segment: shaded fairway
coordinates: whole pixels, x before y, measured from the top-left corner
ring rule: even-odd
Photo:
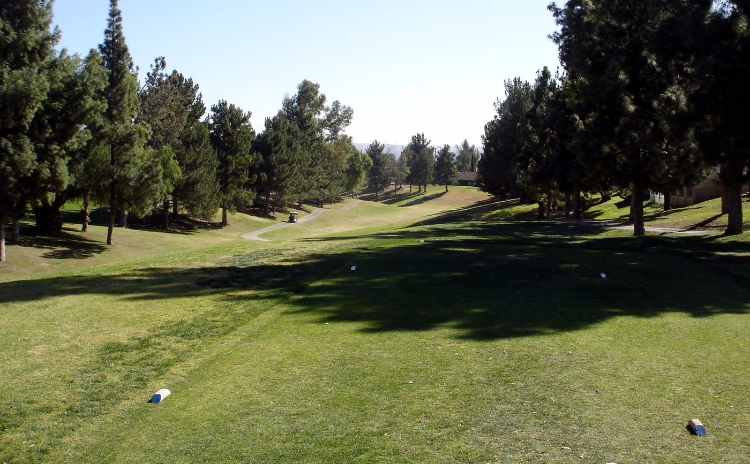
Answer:
[[[707,237],[627,237],[624,233],[546,222],[471,221],[456,212],[409,226],[354,231],[245,248],[232,244],[203,251],[157,257],[142,265],[124,265],[0,284],[0,383],[11,386],[0,400],[0,461],[98,461],[377,462],[607,461],[624,462],[744,461],[750,452],[745,426],[749,422],[750,314],[749,245],[742,240]],[[709,427],[709,436],[700,440],[686,434],[684,423],[697,416]],[[154,391],[167,386],[174,394],[159,406],[144,403]]]

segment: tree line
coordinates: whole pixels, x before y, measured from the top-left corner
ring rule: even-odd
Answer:
[[[84,58],[55,50],[61,31],[52,28],[52,1],[12,0],[0,5],[0,259],[5,260],[5,224],[10,219],[13,239],[19,240],[20,221],[31,206],[39,232],[54,232],[62,230],[62,206],[70,200],[80,199],[82,231],[88,228],[91,203],[108,209],[107,244],[112,245],[115,224],[127,225],[128,214],[160,214],[164,229],[181,213],[209,221],[220,207],[223,226],[228,224],[228,214],[255,204],[268,211],[291,202],[311,201],[320,205],[363,186],[367,164],[344,131],[353,119],[353,109],[336,101],[329,105],[318,84],[303,80],[294,96],[284,98],[277,116],[266,119],[262,132],[258,135],[250,123],[250,113],[222,99],[207,111],[197,84],[177,71],[168,72],[165,58],[156,58],[141,86],[122,31],[122,16],[116,0],[111,0],[104,41]]]
[[[365,151],[370,160],[370,166],[368,178],[368,185],[373,188],[376,196],[389,185],[401,187],[408,183],[410,192],[415,185],[419,193],[426,192],[428,184],[444,185],[447,193],[448,186],[456,183],[458,179],[458,173],[467,171],[476,172],[478,163],[481,155],[478,149],[465,140],[459,145],[455,147],[455,153],[448,144],[439,149],[430,145],[432,140],[427,140],[423,132],[411,137],[410,141],[398,158],[387,147],[376,140],[371,143]]]
[[[582,192],[604,192],[614,189],[630,190],[634,235],[645,234],[643,211],[644,192],[649,189],[665,193],[665,209],[670,209],[670,191],[694,184],[717,166],[724,193],[723,209],[728,215],[727,235],[742,233],[742,184],[747,181],[750,164],[749,123],[746,116],[750,95],[745,88],[750,74],[750,30],[748,26],[749,3],[738,0],[652,0],[637,2],[622,0],[570,0],[562,6],[552,3],[549,7],[560,29],[550,37],[558,46],[563,70],[554,76],[547,67],[538,72],[533,84],[517,78],[505,82],[505,98],[495,103],[496,115],[485,127],[479,173],[483,190],[497,195],[522,196],[538,203],[540,218],[564,201],[566,213],[579,218]]]

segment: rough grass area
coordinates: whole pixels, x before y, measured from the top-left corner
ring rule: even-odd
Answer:
[[[181,249],[167,240],[161,253],[147,231],[130,231],[153,252],[104,266],[91,256],[78,259],[65,272],[38,272],[0,284],[0,462],[700,462],[747,462],[750,377],[750,246],[744,238],[653,236],[632,239],[626,233],[564,223],[527,221],[528,206],[477,198],[463,204],[398,206],[411,198],[392,203],[363,201],[347,213],[335,205],[320,218],[322,231],[275,237],[272,242],[212,239],[211,230],[183,236],[192,241]],[[690,418],[700,418],[708,429],[708,437],[690,437],[684,426]],[[146,402],[158,388],[171,388],[173,395],[157,406]]]

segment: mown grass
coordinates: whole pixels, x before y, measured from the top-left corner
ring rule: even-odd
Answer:
[[[347,214],[331,215],[321,228],[336,234],[303,233],[269,243],[237,241],[212,242],[100,266],[84,258],[79,269],[0,283],[0,384],[6,386],[0,400],[0,462],[94,462],[394,462],[624,462],[745,461],[750,452],[747,434],[750,351],[749,245],[743,239],[706,237],[628,237],[626,233],[559,223],[526,221],[525,205],[469,202],[444,215],[428,212],[428,202],[407,207],[363,201]],[[696,416],[710,429],[706,438],[690,437],[683,425]],[[162,405],[145,403],[154,390],[166,387],[174,392]]]
[[[727,216],[721,213],[721,199],[714,199],[694,205],[682,207],[675,207],[669,211],[664,211],[663,205],[644,202],[644,217],[647,226],[685,230],[706,230],[720,232],[727,228]],[[616,195],[611,200],[601,203],[596,198],[592,199],[593,204],[585,211],[584,216],[590,219],[614,221],[624,223],[628,221],[629,215],[630,201]],[[743,206],[745,227],[750,229],[750,201],[744,201]]]

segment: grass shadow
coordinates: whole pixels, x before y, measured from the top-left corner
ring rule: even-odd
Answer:
[[[443,191],[427,195],[426,192],[420,194],[416,194],[420,197],[404,203],[398,205],[401,207],[407,207],[419,205],[430,201],[435,200],[445,195],[448,192]]]
[[[54,259],[58,260],[63,259],[86,259],[106,251],[108,247],[101,243],[90,240],[73,233],[75,229],[65,226],[61,232],[51,235],[43,235],[36,233],[35,226],[22,227],[22,237],[20,243],[9,242],[8,245],[42,249],[46,250],[42,255],[43,258]]]

